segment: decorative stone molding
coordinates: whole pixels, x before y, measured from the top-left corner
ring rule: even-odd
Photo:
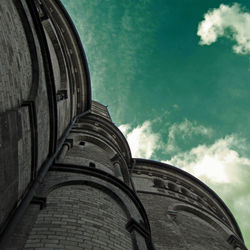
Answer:
[[[241,241],[242,240],[240,240],[233,235],[230,235],[228,239],[227,240],[228,243],[233,246],[235,250],[247,250],[247,249]]]

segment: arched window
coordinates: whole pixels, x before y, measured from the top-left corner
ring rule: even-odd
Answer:
[[[95,163],[91,162],[89,163],[89,167],[93,168],[97,168],[96,167]]]
[[[159,179],[154,179],[154,187],[159,188],[165,188],[165,184],[164,181],[163,181]]]
[[[182,187],[181,186],[180,191],[183,195],[190,196],[189,193],[189,191]]]
[[[168,188],[173,191],[178,192],[178,188],[177,185],[174,184],[170,182],[168,184]]]

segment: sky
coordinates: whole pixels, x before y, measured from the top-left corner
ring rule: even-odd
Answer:
[[[213,0],[207,1],[189,0],[62,0],[77,28],[87,56],[91,75],[93,99],[108,106],[113,121],[125,135],[130,145],[133,157],[147,158],[172,164],[196,176],[216,192],[223,200],[232,212],[240,227],[247,247],[250,248],[250,156],[249,152],[250,140],[250,106],[250,1]]]

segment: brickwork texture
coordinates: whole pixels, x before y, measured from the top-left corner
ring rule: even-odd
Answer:
[[[126,215],[111,197],[99,190],[89,186],[76,185],[74,186],[67,186],[56,189],[49,194],[46,208],[40,212],[34,225],[30,233],[24,249],[81,249],[126,250],[132,249],[132,242],[130,234],[125,228],[127,221]]]

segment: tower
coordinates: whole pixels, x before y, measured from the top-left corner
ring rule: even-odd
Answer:
[[[0,2],[1,22],[1,47],[2,56],[0,117],[1,121],[0,162],[1,179],[0,183],[1,211],[0,215],[1,235],[0,249],[137,249],[141,250],[148,249],[246,249],[240,231],[234,218],[226,206],[216,194],[201,182],[189,174],[173,166],[143,159],[133,159],[126,139],[112,121],[106,106],[92,100],[89,71],[85,55],[75,28],[70,18],[59,0],[11,0]]]

